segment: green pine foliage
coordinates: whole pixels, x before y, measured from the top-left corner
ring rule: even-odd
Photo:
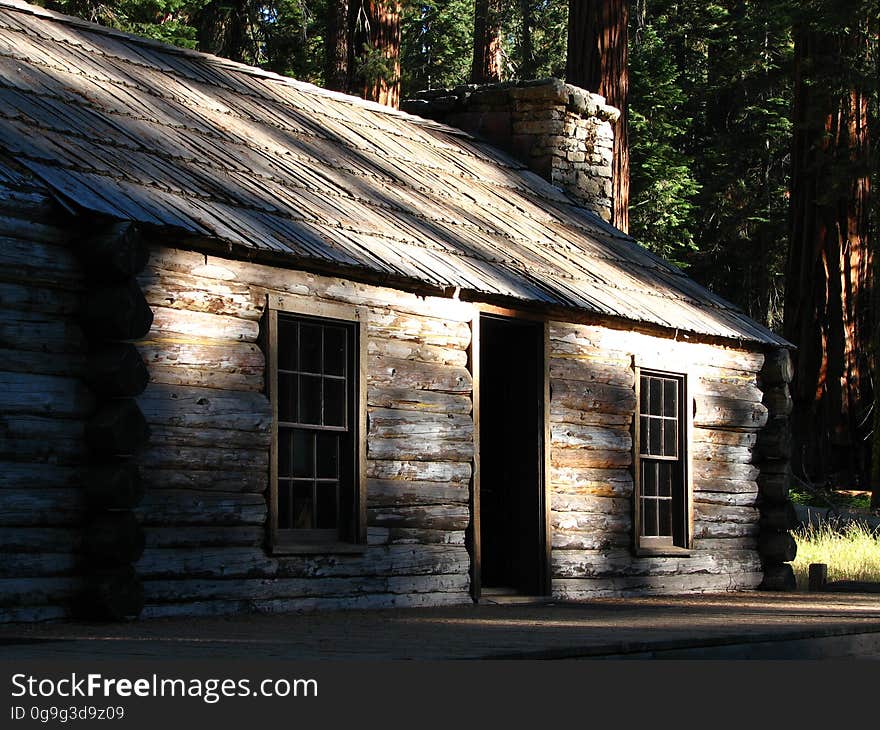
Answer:
[[[409,2],[404,5],[401,23],[402,40],[401,44],[402,88],[402,99],[420,90],[451,88],[468,81],[471,67],[474,8],[474,0],[433,0],[428,2]]]

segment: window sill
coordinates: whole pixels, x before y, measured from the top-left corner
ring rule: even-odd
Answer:
[[[343,554],[360,555],[366,552],[369,545],[327,541],[329,542],[289,543],[282,543],[274,545],[270,548],[271,554],[275,556],[318,555],[335,554]]]
[[[637,557],[691,557],[693,553],[692,549],[673,546],[666,546],[662,547],[636,547],[634,551]]]

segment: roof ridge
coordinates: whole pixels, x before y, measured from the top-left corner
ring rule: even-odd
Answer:
[[[320,96],[392,116],[402,118],[424,127],[439,129],[468,138],[472,136],[462,130],[359,97],[324,88],[317,85],[212,54],[185,48],[88,21],[77,17],[56,12],[18,0],[0,0],[0,7],[20,12],[121,40],[174,55],[201,60],[213,66],[242,72],[257,78],[280,83],[296,88],[302,92]]]

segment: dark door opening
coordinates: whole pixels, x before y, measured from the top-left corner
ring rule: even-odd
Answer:
[[[543,439],[544,435],[543,395],[544,363],[543,327],[541,323],[482,315],[480,325],[480,499],[481,587],[509,589],[526,595],[543,595],[546,591],[546,572]]]

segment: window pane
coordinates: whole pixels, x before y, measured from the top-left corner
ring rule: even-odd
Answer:
[[[311,376],[305,375],[299,376],[300,388],[300,405],[298,422],[304,424],[321,425],[322,378],[319,376]]]
[[[314,525],[313,487],[311,482],[305,483],[294,483],[293,492],[293,529],[312,529]]]
[[[278,476],[281,478],[292,476],[293,460],[293,431],[289,429],[279,429],[278,434]]]
[[[293,422],[297,420],[297,403],[296,376],[283,373],[278,373],[278,418],[282,421]]]
[[[300,327],[300,353],[299,370],[302,372],[321,373],[322,333],[322,327],[318,325],[307,324],[303,323]]]
[[[641,531],[643,536],[655,536],[658,534],[657,527],[657,501],[653,498],[642,499]]]
[[[641,376],[640,381],[640,414],[646,414],[650,411],[648,409],[650,380],[647,376]]]
[[[341,380],[325,378],[323,383],[324,391],[324,425],[333,426],[346,426],[345,380]]]
[[[316,489],[317,493],[317,521],[316,528],[323,529],[335,528],[337,524],[337,487],[336,483],[331,483],[327,484],[318,484]]]
[[[664,446],[663,455],[668,456],[677,457],[678,453],[678,433],[677,428],[678,424],[676,420],[666,419],[664,423]]]
[[[299,478],[312,478],[314,475],[314,434],[299,429],[291,430],[293,437],[293,476]]]
[[[656,492],[659,496],[670,497],[672,494],[672,481],[674,470],[674,463],[664,462],[656,462],[657,472]]]
[[[651,419],[644,416],[640,416],[640,437],[639,450],[640,454],[647,454],[648,452],[649,435],[651,424]]]
[[[658,524],[658,535],[668,537],[672,537],[672,500],[657,500]]]
[[[297,370],[296,358],[298,346],[297,337],[298,326],[296,322],[279,315],[278,320],[278,368],[285,370]]]
[[[324,373],[334,375],[345,375],[346,353],[346,332],[343,328],[329,327],[324,327]]]
[[[657,494],[657,463],[650,461],[642,461],[642,478],[641,480],[642,494],[646,496],[652,496]]]
[[[678,417],[678,412],[677,406],[678,400],[678,384],[677,380],[667,379],[663,381],[664,387],[664,408],[663,415],[670,417]]]
[[[662,455],[663,420],[659,419],[651,418],[651,426],[649,442],[649,453],[652,455]]]
[[[339,444],[340,438],[338,433],[320,433],[316,434],[317,442],[317,470],[316,474],[317,478],[339,479]]]
[[[278,487],[278,529],[290,529],[292,523],[291,518],[291,492],[292,486],[291,482],[279,480]]]
[[[649,407],[651,415],[662,415],[662,403],[663,389],[662,380],[658,378],[650,377],[650,386]]]

